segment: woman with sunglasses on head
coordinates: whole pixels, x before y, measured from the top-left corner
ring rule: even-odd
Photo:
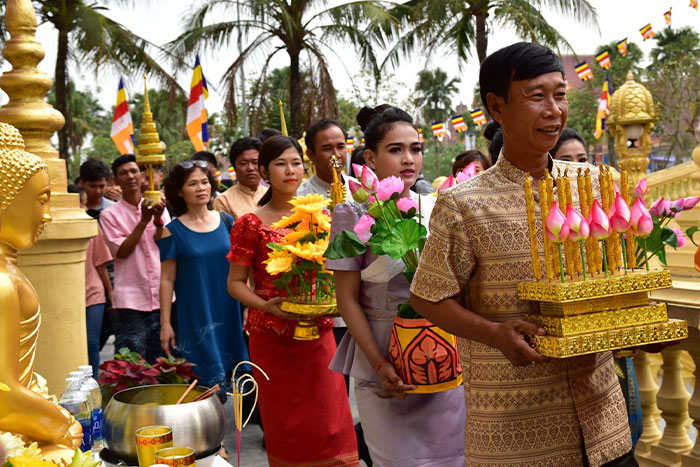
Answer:
[[[387,255],[375,256],[369,247],[366,252],[354,258],[328,260],[325,268],[334,271],[338,308],[350,331],[343,337],[331,366],[335,370],[354,377],[356,398],[365,440],[375,467],[464,467],[464,434],[466,411],[462,387],[432,394],[406,394],[416,387],[404,383],[387,359],[394,319],[400,304],[408,301],[410,283],[403,274],[404,266],[401,260],[394,260]],[[366,165],[373,170],[380,180],[392,176],[399,177],[405,184],[400,197],[411,197],[418,205],[426,227],[436,198],[410,192],[422,168],[423,155],[418,133],[409,114],[400,109],[381,106],[376,108],[363,107],[357,115],[357,121],[364,133]],[[331,238],[343,230],[352,231],[362,215],[367,213],[370,207],[365,203],[348,202],[335,206],[332,221]]]
[[[258,203],[260,208],[237,219],[231,234],[231,250],[228,256],[230,263],[228,288],[231,295],[250,308],[246,328],[249,334],[249,347],[252,361],[267,373],[269,381],[254,367],[253,373],[258,385],[259,406],[264,429],[268,460],[270,467],[305,466],[359,466],[357,443],[343,376],[327,368],[336,350],[332,329],[332,320],[328,318],[317,319],[320,337],[310,341],[293,340],[293,334],[298,316],[284,312],[279,307],[286,293],[273,284],[275,277],[268,274],[264,262],[268,258],[269,242],[279,242],[290,230],[270,227],[277,221],[291,214],[290,200],[295,197],[304,175],[301,148],[296,140],[287,136],[275,135],[265,140],[260,149],[258,161],[260,174],[271,186]],[[255,289],[248,288],[248,279],[251,272]]]
[[[188,160],[176,165],[165,180],[164,187],[168,205],[177,218],[165,226],[162,238],[157,241],[160,250],[161,264],[160,294],[161,300],[161,346],[166,355],[170,355],[173,348],[177,348],[179,354],[196,365],[193,370],[202,385],[211,386],[217,384],[221,385],[220,398],[225,401],[225,393],[231,389],[231,372],[240,361],[248,360],[248,355],[244,342],[240,304],[227,293],[228,265],[225,256],[230,248],[229,233],[234,221],[229,215],[211,210],[211,202],[216,183],[204,160]],[[177,297],[177,315],[178,331],[177,336],[170,323],[172,308],[169,304],[174,290]]]

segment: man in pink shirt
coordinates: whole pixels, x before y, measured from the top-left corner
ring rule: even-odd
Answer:
[[[122,199],[102,212],[100,220],[106,242],[115,259],[113,312],[117,314],[117,325],[115,331],[115,349],[126,347],[140,354],[149,362],[153,363],[160,353],[159,294],[160,270],[160,253],[155,241],[161,237],[164,224],[171,221],[163,201],[151,205],[142,199],[141,190],[142,176],[133,154],[119,156],[112,164],[112,171],[122,191]]]

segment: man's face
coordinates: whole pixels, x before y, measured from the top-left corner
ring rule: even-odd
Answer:
[[[514,151],[528,155],[540,155],[548,152],[557,142],[568,116],[568,104],[566,96],[566,86],[561,74],[557,72],[550,72],[528,80],[512,81],[509,87],[509,98],[507,103],[502,97],[489,94],[489,106],[493,111],[492,115],[500,124],[502,128],[506,150]],[[515,147],[508,149],[509,143]]]
[[[260,175],[258,169],[258,151],[254,149],[250,149],[242,152],[236,159],[234,164],[234,168],[238,182],[253,190],[257,189],[260,181]]]
[[[107,183],[106,178],[101,178],[95,181],[81,181],[81,184],[84,188],[87,199],[87,204],[92,205],[99,204],[104,194]]]
[[[160,190],[163,174],[162,170],[160,166],[154,166],[152,169],[154,187],[154,191]],[[148,168],[142,171],[141,192],[150,191],[150,181],[148,173]]]
[[[134,162],[128,162],[118,167],[116,175],[117,184],[118,184],[124,194],[140,190],[142,179],[141,172],[138,165]]]
[[[339,174],[345,166],[346,155],[347,155],[346,139],[344,133],[338,126],[333,125],[328,128],[317,133],[314,140],[313,148],[307,148],[307,155],[314,164],[318,175],[321,179],[327,182],[332,182],[332,168],[330,167],[331,157],[334,155],[340,160]]]

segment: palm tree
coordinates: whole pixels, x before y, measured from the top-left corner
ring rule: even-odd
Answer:
[[[154,45],[105,15],[106,7],[87,0],[33,0],[39,22],[52,24],[58,33],[54,83],[55,89],[56,108],[69,120],[68,66],[71,61],[93,68],[96,72],[105,66],[111,66],[120,71],[127,72],[132,75],[147,73],[173,91],[184,92],[170,74],[166,72],[148,52]],[[68,159],[70,147],[70,129],[67,125],[59,131],[59,153],[61,158]],[[4,18],[4,11],[7,0],[0,0],[0,9]]]
[[[325,0],[247,0],[205,0],[185,24],[185,32],[168,45],[168,49],[181,58],[191,53],[201,46],[216,48],[229,44],[234,38],[251,39],[231,64],[223,77],[226,107],[229,114],[236,118],[237,92],[236,76],[245,64],[260,56],[264,57],[260,74],[260,82],[266,77],[269,63],[279,52],[286,52],[289,57],[289,94],[290,128],[293,135],[301,136],[302,92],[302,69],[311,71],[311,81],[318,90],[319,99],[313,104],[323,110],[326,116],[337,116],[337,105],[332,79],[334,71],[329,68],[326,58],[328,51],[347,59],[347,55],[331,47],[351,43],[359,51],[362,65],[376,70],[377,61],[372,48],[372,44],[363,29],[367,25],[385,25],[394,21],[381,0],[359,0],[328,7]],[[303,58],[309,59],[305,67],[302,62]]]
[[[449,79],[447,73],[438,67],[435,71],[425,70],[419,72],[418,79],[415,88],[416,97],[414,99],[414,103],[421,113],[424,123],[429,124],[434,121],[443,119],[450,114],[452,107],[452,96],[458,92],[457,85],[460,81],[458,78]],[[435,141],[435,176],[439,176],[439,145]]]
[[[397,64],[400,57],[415,50],[419,46],[428,47],[423,53],[428,57],[435,48],[444,46],[456,53],[461,64],[467,60],[475,47],[480,64],[484,61],[487,55],[489,33],[499,29],[512,28],[520,38],[543,44],[555,48],[562,46],[566,49],[572,50],[571,46],[557,30],[544,17],[540,11],[547,8],[582,23],[597,27],[596,10],[588,0],[411,0],[393,10],[395,14],[403,19],[402,27],[391,32],[390,36],[397,39],[383,63]],[[375,30],[378,39],[389,32]]]

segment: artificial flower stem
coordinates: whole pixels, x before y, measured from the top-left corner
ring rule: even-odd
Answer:
[[[602,240],[602,253],[603,267],[605,274],[605,278],[609,277],[609,273],[607,261],[606,243],[605,240]]]
[[[565,273],[563,257],[562,252],[562,247],[561,243],[557,243],[558,251],[559,255],[560,269],[561,282],[564,283],[565,281]]]
[[[648,254],[647,249],[647,237],[645,236],[646,237],[642,237],[642,242],[643,246],[645,263],[645,267],[647,272],[649,271]]]
[[[584,242],[580,240],[579,245],[580,253],[582,269],[583,279],[585,280],[587,279],[586,270],[586,258],[584,250]]]
[[[623,262],[624,272],[625,276],[628,272],[628,267],[627,258],[626,247],[625,234],[621,234],[620,245],[621,243]]]

